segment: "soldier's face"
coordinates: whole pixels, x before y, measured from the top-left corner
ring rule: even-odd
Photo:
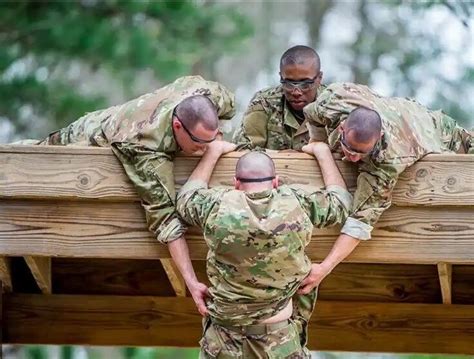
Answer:
[[[322,74],[319,70],[314,62],[310,61],[302,64],[290,64],[282,68],[280,74],[284,95],[291,108],[297,111],[301,111],[306,105],[315,101],[317,95],[317,91],[322,79]]]
[[[340,142],[341,144],[341,148],[344,154],[344,159],[345,159],[351,162],[357,162],[369,156],[372,152],[377,142],[378,138],[373,139],[367,142],[360,142],[356,141],[352,135],[351,131],[344,131],[343,125],[339,129],[341,136]]]
[[[192,154],[202,152],[205,150],[210,142],[214,141],[218,133],[218,130],[209,130],[204,127],[199,122],[193,130],[186,129],[183,125],[176,117],[173,121],[173,131],[177,142],[180,147],[185,154]]]

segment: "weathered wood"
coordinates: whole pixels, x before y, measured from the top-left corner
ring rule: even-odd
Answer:
[[[30,269],[33,276],[36,282],[42,293],[47,294],[52,294],[51,277],[51,258],[47,257],[24,256],[24,259]]]
[[[123,171],[122,167],[108,148],[48,146],[0,146],[0,198],[52,198],[65,200],[76,199],[95,199],[121,201],[138,201],[136,193]],[[394,205],[427,205],[432,206],[459,205],[460,201],[465,205],[474,205],[474,156],[466,155],[429,155],[403,173],[394,191],[393,201]],[[284,183],[302,184],[303,187],[318,187],[323,184],[315,160],[306,154],[296,153],[279,153],[275,152],[271,154],[275,161],[278,173]],[[243,154],[235,152],[227,155],[219,162],[210,185],[232,185],[231,181],[236,161]],[[178,156],[175,162],[175,176],[178,188],[184,183],[199,159],[195,156]],[[356,168],[353,164],[337,162],[350,188],[355,189]]]
[[[171,258],[161,258],[160,261],[174,290],[178,297],[186,297],[186,286],[185,282],[178,269]]]
[[[10,258],[2,256],[0,256],[0,282],[2,286],[2,291],[9,292],[13,291],[12,290],[12,282]]]
[[[197,346],[202,329],[200,317],[191,298],[126,297],[47,295],[26,295],[13,294],[4,296],[5,343],[56,344],[120,345],[149,346]],[[310,326],[309,348],[320,350],[337,350],[395,352],[424,352],[473,354],[472,337],[474,333],[474,307],[459,305],[444,306],[440,304],[374,303],[355,302],[351,303],[318,301]],[[37,330],[47,326],[48,330]]]
[[[458,304],[474,304],[474,266],[464,265],[453,265],[452,274],[453,281],[452,283],[452,287],[453,303]]]
[[[146,228],[143,211],[138,204],[108,202],[23,201],[3,200],[0,209],[0,254],[11,256],[48,256],[52,257],[146,259],[170,258],[166,246],[159,245]],[[474,264],[474,222],[469,208],[453,207],[448,213],[444,208],[393,207],[384,214],[374,230],[372,240],[361,243],[346,261],[362,263],[391,263],[434,264],[443,261],[455,264]],[[313,260],[322,260],[332,247],[338,233],[338,228],[315,230],[307,251]],[[205,258],[207,250],[200,231],[192,227],[187,235],[191,258],[196,260]]]
[[[452,304],[452,265],[449,263],[441,262],[437,264],[441,291],[443,304]]]

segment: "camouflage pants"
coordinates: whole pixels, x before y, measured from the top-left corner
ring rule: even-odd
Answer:
[[[272,324],[263,324],[244,326],[222,326],[214,323],[208,318],[204,320],[204,333],[200,342],[201,348],[200,359],[214,358],[221,359],[232,359],[241,358],[245,359],[276,358],[280,359],[287,358],[291,359],[310,358],[308,351],[301,347],[297,325],[291,319]]]
[[[308,340],[308,324],[315,307],[317,297],[318,287],[315,287],[309,294],[303,295],[295,294],[292,299],[293,299],[293,313],[291,318],[295,323],[298,329],[298,332],[300,336],[300,342],[302,347],[305,348],[307,344]]]

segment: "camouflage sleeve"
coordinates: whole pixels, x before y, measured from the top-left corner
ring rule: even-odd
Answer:
[[[149,230],[156,236],[159,242],[163,243],[167,243],[177,239],[183,235],[187,229],[179,217],[175,209],[175,194],[173,168],[173,163],[171,158],[166,154],[150,150],[143,146],[127,143],[114,143],[112,146],[113,151],[121,162],[128,176],[134,185],[142,201],[142,205],[145,210],[146,218]]]
[[[240,127],[236,132],[232,141],[237,144],[240,149],[252,149],[258,147],[265,148],[267,141],[267,130],[268,116],[261,101],[262,100],[257,93],[252,99],[245,113]]]
[[[358,177],[357,182],[357,188],[354,194],[354,199],[350,217],[346,220],[341,232],[361,240],[366,240],[371,238],[371,233],[373,226],[378,220],[382,214],[391,204],[392,191],[396,184],[399,176],[412,162],[406,163],[376,165],[378,166],[360,165],[361,172]]]
[[[213,210],[218,208],[223,191],[226,191],[222,188],[218,188],[208,189],[207,183],[199,180],[193,180],[187,182],[181,189],[178,194],[177,203],[177,209],[182,218],[189,224],[204,228],[206,221]]]
[[[315,227],[322,228],[336,224],[343,223],[347,217],[352,203],[352,196],[348,191],[336,185],[328,186],[326,190],[321,190],[310,193],[300,189],[292,189],[296,196],[302,207]]]

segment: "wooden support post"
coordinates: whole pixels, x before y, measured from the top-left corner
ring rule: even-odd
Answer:
[[[25,256],[24,258],[33,275],[40,290],[45,294],[52,294],[51,275],[51,258],[47,257]]]
[[[2,284],[2,291],[9,292],[13,291],[12,290],[12,283],[10,265],[10,258],[2,256],[0,256],[0,281]]]
[[[437,265],[440,284],[443,304],[452,304],[452,264],[443,262],[437,263]]]
[[[180,297],[186,297],[186,287],[185,282],[178,269],[171,258],[161,258],[160,261],[177,296]]]

